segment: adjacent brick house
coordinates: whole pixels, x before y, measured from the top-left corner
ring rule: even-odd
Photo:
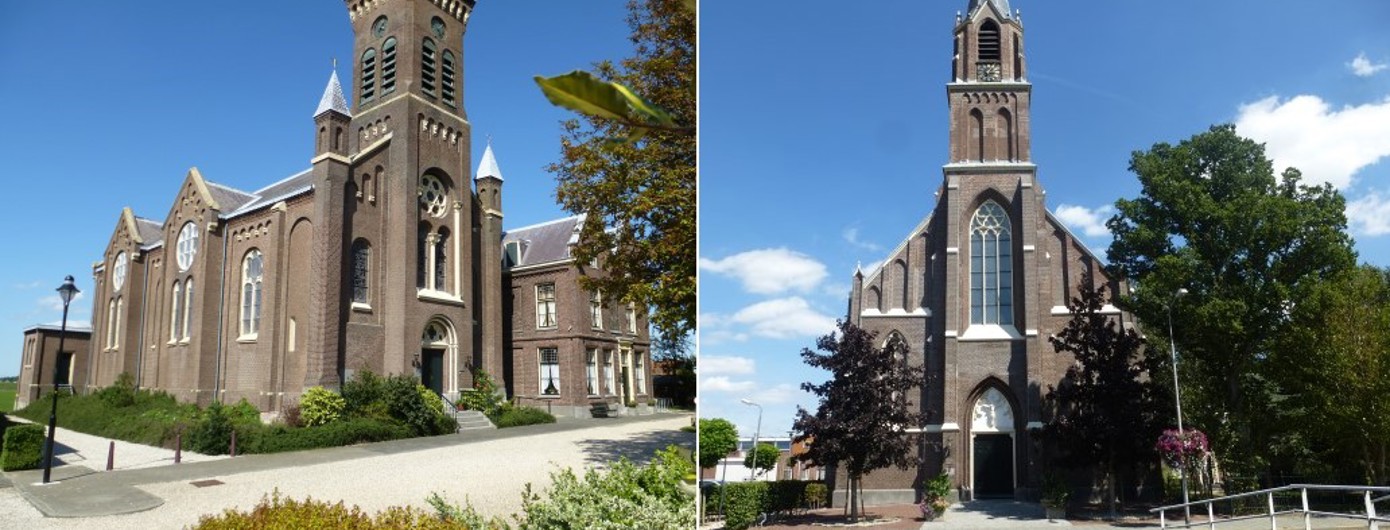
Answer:
[[[546,257],[503,263],[503,178],[490,144],[470,181],[471,130],[462,103],[462,47],[473,0],[345,0],[355,34],[356,66],[349,90],[356,104],[353,109],[335,71],[312,118],[316,149],[309,168],[250,192],[212,182],[192,168],[174,194],[163,220],[139,218],[129,209],[122,210],[101,261],[93,265],[93,340],[88,354],[78,355],[79,388],[109,386],[121,372],[130,372],[141,387],[163,390],[192,403],[246,399],[265,411],[279,411],[312,385],[336,388],[359,371],[415,374],[428,387],[452,399],[472,387],[472,369],[484,369],[529,405],[557,402],[580,408],[588,399],[570,391],[585,388],[584,348],[610,351],[628,386],[610,393],[620,402],[639,400],[650,385],[642,372],[650,363],[644,308],[633,308],[635,327],[622,320],[624,308],[610,302],[608,327],[568,334],[590,307],[565,244],[532,248]],[[554,287],[553,309],[564,319],[565,328],[536,329],[531,291],[543,277]],[[538,348],[555,348],[555,370],[561,373],[558,398],[538,395]],[[512,231],[524,241],[535,228]]]
[[[1005,0],[970,0],[967,13],[956,23],[952,81],[946,85],[950,109],[950,156],[933,210],[874,271],[855,271],[847,318],[884,339],[898,333],[911,346],[910,362],[926,366],[927,382],[912,400],[928,415],[928,424],[908,430],[920,439],[928,463],[921,469],[875,471],[863,481],[868,503],[915,502],[926,479],[944,471],[950,474],[962,498],[985,497],[1033,498],[1041,481],[1042,450],[1034,433],[1047,420],[1041,399],[1048,386],[1058,384],[1073,359],[1055,351],[1046,338],[1063,328],[1071,316],[1065,304],[1087,277],[1118,292],[1125,286],[1105,274],[1099,259],[1046,208],[1044,192],[1030,157],[1030,84],[1027,80],[1022,23]],[[1130,320],[1110,305],[1106,308],[1123,320]]]
[[[39,398],[42,393],[52,390],[55,383],[60,387],[70,387],[86,378],[86,366],[78,360],[89,350],[89,342],[92,336],[90,328],[69,326],[64,334],[59,326],[37,325],[23,330],[24,341],[15,399],[14,409],[22,408]],[[60,341],[62,348],[59,352]]]

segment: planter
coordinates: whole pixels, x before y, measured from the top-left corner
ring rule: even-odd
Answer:
[[[1045,506],[1045,515],[1049,521],[1064,520],[1066,519],[1066,510],[1064,506]]]

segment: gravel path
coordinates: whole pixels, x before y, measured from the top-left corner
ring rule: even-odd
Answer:
[[[197,522],[198,517],[230,508],[247,510],[275,488],[288,497],[299,499],[307,497],[357,505],[372,513],[393,505],[409,505],[428,509],[425,499],[432,491],[458,503],[467,498],[484,514],[507,516],[520,510],[521,491],[529,481],[538,490],[549,483],[549,473],[559,467],[582,468],[616,460],[620,456],[646,460],[654,448],[677,442],[693,444],[693,434],[677,431],[691,422],[685,415],[657,420],[595,427],[527,437],[492,440],[410,452],[298,467],[212,477],[226,484],[198,489],[185,481],[143,485],[138,487],[165,500],[165,505],[150,511],[127,515],[78,519],[46,519],[12,488],[0,489],[0,527],[31,528],[99,528],[103,530],[165,528],[180,528]]]

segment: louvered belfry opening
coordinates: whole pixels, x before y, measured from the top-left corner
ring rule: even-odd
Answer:
[[[375,95],[376,59],[376,51],[373,49],[369,49],[362,55],[362,78],[361,99],[364,101],[371,100]]]
[[[427,38],[423,41],[422,50],[421,81],[422,89],[425,94],[433,96],[435,92],[436,78],[436,45],[432,40]]]
[[[999,62],[1001,59],[1001,39],[999,26],[992,20],[986,22],[980,27],[979,38],[979,49],[978,60],[982,62]]]

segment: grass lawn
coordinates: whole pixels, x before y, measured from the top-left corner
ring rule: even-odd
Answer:
[[[0,412],[9,412],[13,409],[15,402],[17,382],[0,382]]]

